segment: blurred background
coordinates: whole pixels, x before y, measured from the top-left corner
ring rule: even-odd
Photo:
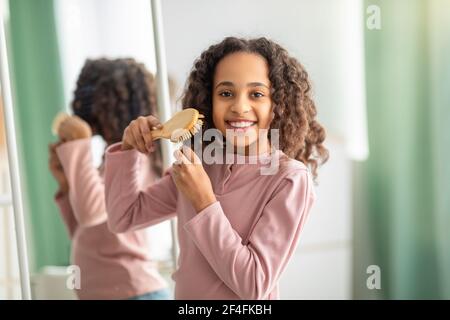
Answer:
[[[450,166],[446,164],[450,156],[450,5],[450,0],[303,0],[193,1],[163,0],[162,11],[168,70],[173,91],[173,111],[181,106],[178,100],[193,62],[204,49],[228,36],[256,37],[265,36],[281,44],[306,67],[312,81],[319,119],[328,131],[326,144],[330,151],[330,159],[319,172],[316,204],[305,227],[298,247],[281,279],[280,292],[281,299],[450,299]],[[33,298],[41,299],[75,298],[65,286],[66,268],[69,264],[70,244],[53,199],[57,187],[47,168],[47,144],[55,140],[50,131],[53,118],[60,111],[68,109],[78,73],[87,58],[110,58],[135,57],[156,74],[150,1],[146,0],[1,0],[1,12],[5,22],[18,143]],[[20,299],[20,288],[3,120],[1,116],[0,156],[0,299]],[[172,241],[168,222],[149,229],[153,253],[160,263],[162,271],[170,281]],[[99,163],[103,147],[101,139],[94,139],[92,147]]]

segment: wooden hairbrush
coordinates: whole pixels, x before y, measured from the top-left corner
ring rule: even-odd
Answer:
[[[59,112],[54,119],[52,125],[52,131],[53,135],[58,136],[58,131],[60,126],[66,119],[70,118],[70,115],[64,112]]]
[[[205,117],[199,113],[195,108],[188,108],[178,112],[170,119],[166,122],[162,124],[162,127],[151,131],[152,140],[156,140],[162,138],[168,139],[175,143],[178,143],[187,140],[197,133],[201,128],[203,124],[202,119]],[[55,118],[52,125],[52,133],[57,137],[59,127],[66,119],[70,117],[67,113],[61,112]]]
[[[151,131],[152,140],[156,140],[161,138],[170,139],[171,142],[178,143],[190,139],[194,135],[201,130],[203,123],[202,119],[205,117],[196,110],[197,109],[192,108],[188,108],[174,114],[172,118],[162,124],[162,127]]]

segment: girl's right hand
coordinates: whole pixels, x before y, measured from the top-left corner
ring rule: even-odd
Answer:
[[[80,139],[90,138],[92,135],[92,130],[88,123],[79,117],[77,116],[68,116],[59,126],[58,131],[58,135],[63,143],[64,142]]]
[[[136,119],[132,121],[124,131],[122,141],[122,145],[121,149],[124,150],[136,149],[138,151],[146,154],[154,151],[153,141],[152,139],[151,130],[158,129],[162,127],[162,125],[156,117],[152,116],[141,116]]]

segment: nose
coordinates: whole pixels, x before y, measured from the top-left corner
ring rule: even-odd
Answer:
[[[234,101],[236,102],[232,104],[231,109],[232,112],[238,114],[248,113],[249,112],[251,108],[250,104],[248,100],[244,94],[242,94],[238,96],[238,98]]]

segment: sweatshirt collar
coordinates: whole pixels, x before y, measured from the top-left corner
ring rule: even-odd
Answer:
[[[227,149],[226,146],[221,144],[217,142],[212,142],[212,143],[218,152],[217,156],[224,155],[224,159],[222,159],[223,163],[228,167],[235,165],[262,165],[270,163],[270,162],[273,157],[279,157],[281,151],[272,147],[271,150],[259,154],[251,155],[244,155],[236,153],[232,150]]]

